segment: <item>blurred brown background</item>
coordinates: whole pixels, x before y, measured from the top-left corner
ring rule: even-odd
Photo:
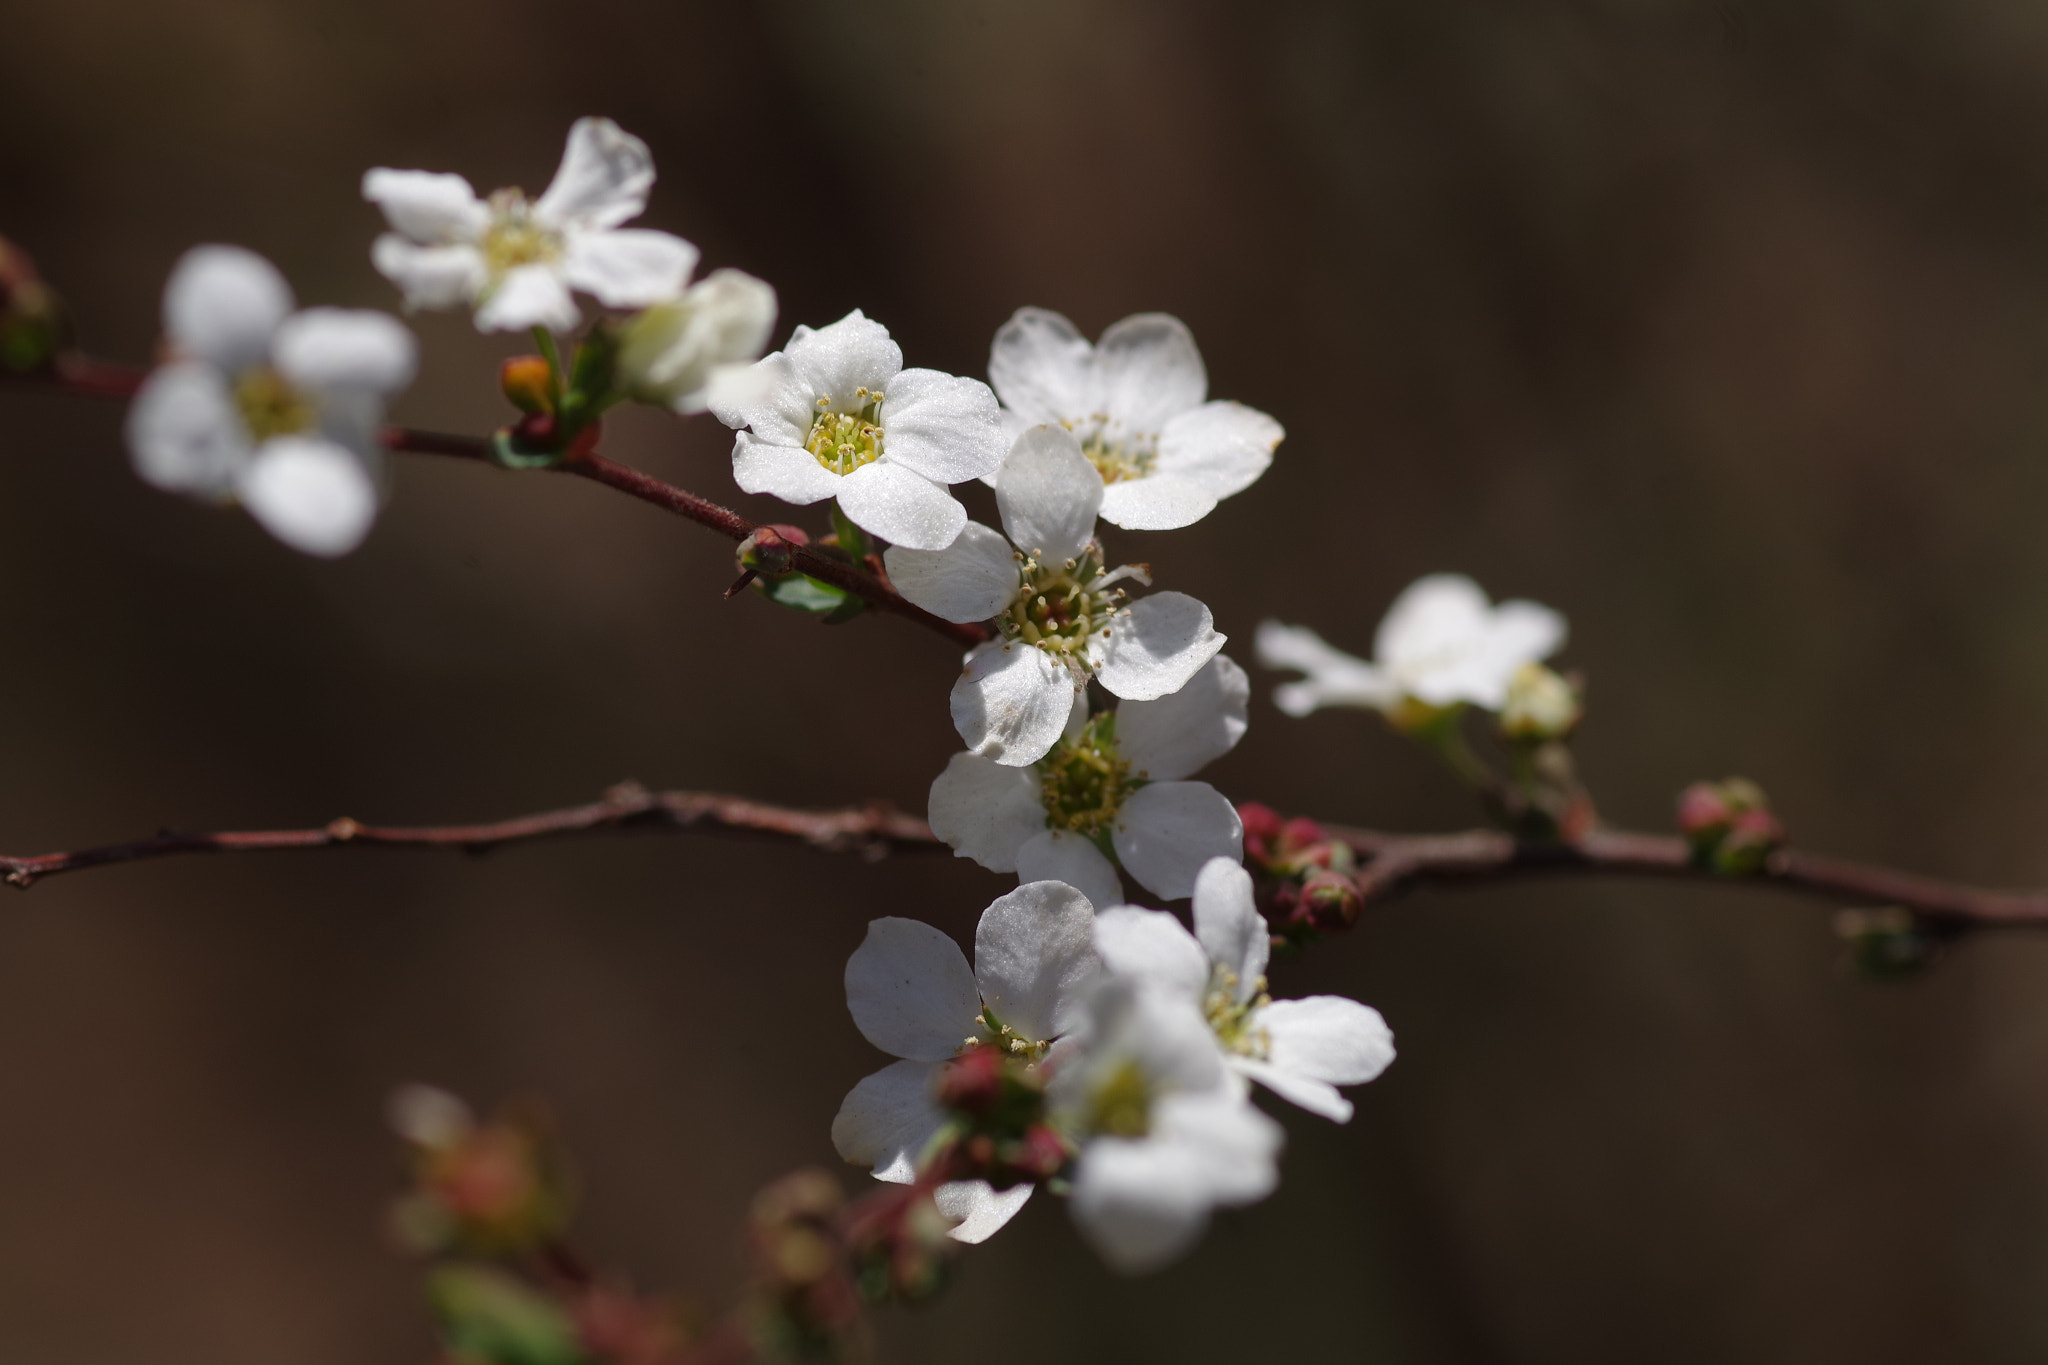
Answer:
[[[778,285],[785,328],[862,307],[894,329],[912,363],[982,374],[991,332],[1020,303],[1061,308],[1091,333],[1132,310],[1175,311],[1203,343],[1215,393],[1272,410],[1291,432],[1270,475],[1190,532],[1112,541],[1211,603],[1240,660],[1262,613],[1306,621],[1353,648],[1413,576],[1449,568],[1564,609],[1595,692],[1582,763],[1610,819],[1661,827],[1684,780],[1748,773],[1810,845],[1988,882],[2048,881],[2048,393],[2048,9],[2019,0],[1344,0],[784,3],[0,0],[0,228],[37,254],[101,354],[145,358],[167,268],[194,241],[236,241],[270,254],[309,301],[388,306],[356,180],[373,163],[464,171],[479,187],[545,184],[574,115],[606,112],[652,144],[662,175],[647,219]],[[2048,941],[1983,940],[1904,988],[1850,980],[1821,907],[1750,892],[1560,882],[1412,897],[1284,976],[1283,994],[1340,989],[1385,1010],[1403,1054],[1344,1129],[1290,1113],[1285,1185],[1171,1272],[1133,1283],[1108,1278],[1047,1199],[967,1263],[956,1294],[883,1325],[887,1359],[918,1361],[2027,1362],[2048,1352]],[[650,1284],[729,1290],[747,1192],[793,1164],[832,1161],[826,1128],[844,1090],[880,1061],[843,1014],[839,971],[872,915],[916,914],[962,934],[1005,880],[953,859],[870,864],[689,836],[559,844],[480,859],[367,851],[160,863],[70,877],[0,903],[0,1357],[65,1365],[421,1362],[431,1350],[412,1270],[385,1250],[378,1219],[398,1173],[378,1110],[396,1081],[548,1096],[582,1159],[593,1251]],[[339,565],[296,558],[246,520],[154,494],[129,474],[113,405],[10,389],[0,424],[0,848],[27,853],[178,828],[482,818],[585,799],[620,777],[820,804],[880,794],[915,809],[950,750],[948,648],[886,620],[829,631],[749,599],[722,603],[728,545],[577,481],[409,459],[373,541]],[[1361,824],[1446,829],[1473,819],[1461,794],[1366,715],[1279,718],[1262,678],[1249,741],[1210,773],[1231,795]],[[428,358],[400,420],[479,432],[502,419],[490,368],[507,347],[442,314],[417,320]],[[613,454],[730,499],[724,431],[641,413],[615,424]]]

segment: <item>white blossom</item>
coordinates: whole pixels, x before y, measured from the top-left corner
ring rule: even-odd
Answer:
[[[685,415],[707,411],[712,389],[733,383],[764,350],[778,311],[775,291],[763,281],[738,270],[722,269],[711,272],[675,299],[653,305],[626,322],[620,332],[617,371],[623,388],[638,400],[664,406]]]
[[[1084,694],[1077,694],[1065,733],[1047,755],[1028,767],[1005,766],[979,754],[957,753],[931,787],[928,814],[934,832],[960,855],[1028,882],[1050,877],[1074,885],[1100,907],[1124,900],[1118,866],[1163,900],[1181,899],[1193,893],[1197,874],[1212,857],[1242,858],[1242,825],[1233,804],[1210,784],[1186,779],[1235,746],[1245,731],[1250,682],[1236,662],[1218,653],[1178,691],[1153,701],[1128,701],[1091,719]]]
[[[1564,644],[1567,624],[1559,614],[1534,602],[1513,599],[1493,606],[1476,583],[1462,575],[1438,574],[1419,579],[1400,595],[1378,627],[1372,663],[1337,651],[1309,629],[1268,621],[1260,625],[1255,646],[1260,662],[1268,667],[1301,670],[1306,679],[1277,687],[1274,700],[1282,711],[1299,717],[1326,705],[1354,706],[1396,714],[1407,704],[1439,709],[1467,703],[1494,711],[1503,706],[1511,680],[1523,664],[1546,658]]]
[[[1350,1120],[1354,1108],[1335,1088],[1374,1080],[1395,1058],[1391,1033],[1378,1011],[1347,998],[1329,995],[1274,1002],[1265,994],[1271,932],[1255,906],[1251,877],[1236,861],[1217,857],[1202,869],[1193,893],[1193,934],[1168,912],[1121,905],[1103,910],[1096,924],[1097,948],[1107,971],[1139,981],[1197,1007],[1206,1018],[1232,1070],[1305,1109],[1341,1123]]]
[[[1235,402],[1205,401],[1208,377],[1190,331],[1176,318],[1163,314],[1139,314],[1114,323],[1092,347],[1065,317],[1041,308],[1020,309],[995,336],[989,366],[991,383],[1018,427],[1054,422],[1075,432],[1106,489],[1099,515],[1119,528],[1167,530],[1198,522],[1222,499],[1245,489],[1265,471],[1284,432],[1270,416]]]
[[[1224,645],[1207,606],[1186,594],[1160,591],[1128,604],[1115,584],[1128,579],[1149,584],[1145,569],[1128,566],[1108,570],[1093,531],[1105,489],[1072,433],[1058,426],[1037,426],[1019,435],[996,476],[996,498],[1007,537],[973,522],[942,553],[892,546],[885,559],[891,579],[908,600],[952,622],[994,620],[1000,636],[971,650],[951,695],[951,716],[969,751],[1008,767],[1024,767],[1044,757],[1065,730],[1077,693],[1091,676],[1120,699],[1150,702],[1180,690]]]
[[[1277,1184],[1276,1160],[1284,1139],[1278,1124],[1250,1104],[1243,1086],[1228,1073],[1214,1036],[1198,1008],[1180,996],[1147,988],[1143,983],[1107,975],[1092,995],[1076,1035],[1074,1054],[1060,1062],[1049,1091],[1058,1123],[1080,1147],[1072,1168],[1072,1213],[1083,1235],[1114,1269],[1130,1274],[1156,1269],[1185,1253],[1198,1239],[1215,1207],[1248,1204],[1268,1195]]]
[[[949,486],[995,472],[1008,448],[994,394],[978,380],[902,366],[902,352],[884,327],[856,310],[826,328],[797,327],[785,348],[762,359],[748,376],[711,398],[711,411],[737,432],[733,453],[734,476],[741,489],[804,505],[832,498],[855,525],[897,545],[936,552],[953,544],[968,520],[963,506],[947,491]]]
[[[380,312],[318,308],[296,311],[291,290],[273,264],[244,248],[217,245],[192,248],[180,260],[166,285],[163,322],[173,356],[146,379],[128,413],[126,432],[134,466],[142,478],[156,487],[214,502],[240,501],[267,531],[295,549],[325,558],[347,554],[366,537],[378,510],[383,453],[377,439],[385,400],[409,384],[417,362],[414,338],[397,320]]]
[[[878,1179],[908,1184],[915,1179],[919,1160],[946,1120],[931,1093],[942,1068],[966,1047],[989,1041],[1038,1064],[1054,1040],[1071,1030],[1098,966],[1092,943],[1093,907],[1076,889],[1056,882],[1029,883],[991,903],[977,925],[973,968],[949,935],[921,921],[890,917],[871,922],[867,937],[848,962],[845,979],[849,1010],[864,1037],[899,1060],[864,1079],[848,1094],[831,1128],[835,1147],[846,1160],[871,1166]],[[984,1240],[1020,1209],[1033,1189],[1027,1182],[998,1193],[982,1180],[943,1184],[937,1195],[941,1210],[960,1221],[951,1233],[958,1241]]]
[[[643,212],[655,174],[647,145],[604,118],[584,117],[572,125],[561,165],[546,192],[531,202],[519,189],[500,189],[485,200],[458,174],[380,168],[365,173],[361,193],[381,208],[391,228],[373,246],[373,262],[416,309],[474,305],[476,326],[482,331],[571,330],[581,321],[571,290],[586,292],[608,308],[645,308],[680,295],[698,259],[697,247],[669,233],[619,226]]]

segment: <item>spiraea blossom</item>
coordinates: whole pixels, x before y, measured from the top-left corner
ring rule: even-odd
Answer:
[[[1566,622],[1557,612],[1533,602],[1513,599],[1493,606],[1476,582],[1461,575],[1442,574],[1425,577],[1404,590],[1377,628],[1374,661],[1364,661],[1334,649],[1308,628],[1263,622],[1256,637],[1257,658],[1269,668],[1299,670],[1308,676],[1275,689],[1274,700],[1282,711],[1299,717],[1327,705],[1381,710],[1401,724],[1462,703],[1498,711],[1518,670],[1555,652],[1566,639]]]
[[[499,189],[483,200],[460,174],[376,168],[364,174],[362,194],[381,208],[392,230],[376,239],[372,261],[416,309],[473,305],[478,330],[574,329],[581,317],[571,291],[586,292],[607,307],[639,309],[680,295],[699,257],[696,246],[667,232],[619,226],[643,212],[656,173],[647,146],[606,118],[584,117],[572,125],[561,164],[549,188],[535,201],[516,188]]]
[[[785,348],[766,357],[727,394],[712,397],[711,411],[736,431],[733,472],[740,488],[802,506],[836,497],[840,511],[859,528],[898,545],[931,551],[950,547],[968,521],[965,510],[947,487],[995,472],[1008,448],[994,394],[980,381],[921,368],[903,369],[901,351],[884,326],[856,311],[820,330],[798,325]]]
[[[1267,1196],[1277,1184],[1276,1160],[1284,1139],[1278,1124],[1250,1104],[1242,1084],[1235,1081],[1199,1008],[1181,996],[1111,975],[1092,994],[1077,1030],[1074,1055],[1062,1061],[1052,1079],[1050,1095],[1058,1122],[1080,1148],[1071,1170],[1073,1215],[1084,1236],[1114,1269],[1133,1274],[1159,1268],[1194,1246],[1215,1207],[1248,1204]]]
[[[1097,949],[1106,968],[1119,976],[1139,981],[1197,1007],[1208,1021],[1231,1069],[1305,1109],[1341,1123],[1350,1120],[1354,1108],[1335,1088],[1374,1080],[1395,1058],[1391,1033],[1378,1011],[1347,998],[1329,995],[1273,1002],[1267,995],[1265,974],[1270,952],[1270,930],[1255,906],[1251,877],[1236,861],[1218,857],[1202,869],[1193,894],[1193,934],[1168,912],[1121,905],[1103,910],[1096,923]]]
[[[366,536],[377,514],[383,454],[377,440],[385,400],[411,382],[417,351],[411,332],[386,313],[325,308],[296,311],[291,289],[273,265],[253,252],[233,246],[200,246],[182,256],[165,288],[164,326],[172,356],[147,378],[128,413],[127,438],[136,472],[156,487],[216,502],[239,501],[272,535],[304,553],[332,557],[352,551]]]
[[[728,268],[715,270],[674,299],[655,304],[631,318],[620,330],[617,371],[623,389],[633,398],[687,415],[707,411],[713,387],[734,383],[763,352],[774,324],[778,305],[773,287],[744,272]]]
[[[1077,694],[1065,733],[1046,756],[1028,767],[1005,766],[978,754],[957,753],[931,787],[928,815],[934,832],[962,855],[998,872],[1016,872],[1021,882],[1052,878],[1074,885],[1100,907],[1123,901],[1118,865],[1154,894],[1171,901],[1194,893],[1198,871],[1214,856],[1236,861],[1242,854],[1243,826],[1232,803],[1207,782],[1185,780],[1235,746],[1245,731],[1249,684],[1241,667],[1218,653],[1181,690],[1153,701],[1127,701],[1091,718],[1085,696]]]
[[[1219,651],[1226,638],[1214,630],[1210,609],[1186,593],[1158,592],[1127,604],[1119,581],[1150,582],[1144,570],[1130,566],[1108,570],[1093,531],[1105,489],[1072,433],[1055,426],[1038,426],[1021,433],[998,471],[995,497],[1008,538],[978,523],[969,524],[942,554],[892,548],[885,557],[889,575],[906,599],[955,623],[994,620],[1000,636],[972,650],[950,696],[953,722],[971,752],[1009,767],[1025,767],[1045,757],[1066,730],[1076,694],[1091,676],[1120,699],[1149,702],[1176,692]]]
[[[1245,489],[1265,471],[1284,432],[1271,416],[1232,401],[1205,401],[1208,377],[1190,331],[1176,317],[1144,313],[1115,322],[1092,347],[1065,317],[1040,308],[1020,309],[995,336],[989,366],[991,383],[1018,427],[1052,422],[1073,431],[1106,488],[1099,515],[1125,529],[1165,530],[1200,521],[1222,499]]]
[[[942,1068],[966,1048],[989,1042],[1035,1063],[1043,1061],[1052,1043],[1072,1028],[1098,967],[1092,940],[1093,907],[1076,889],[1056,882],[1035,882],[999,898],[986,909],[977,926],[973,968],[947,934],[924,922],[892,917],[871,922],[867,937],[849,961],[844,975],[849,1009],[864,1037],[899,1060],[862,1080],[846,1098],[831,1128],[834,1144],[845,1160],[871,1166],[878,1179],[903,1183],[914,1181],[919,1160],[946,1120],[932,1094]],[[959,1222],[950,1235],[959,1241],[980,1242],[1007,1222],[1027,1200],[1033,1187],[1028,1182],[997,1193],[984,1181],[956,1181],[939,1187],[940,1210]]]

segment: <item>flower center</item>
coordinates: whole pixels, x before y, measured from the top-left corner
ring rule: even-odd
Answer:
[[[1156,449],[1151,443],[1138,439],[1126,441],[1114,439],[1099,434],[1083,442],[1083,453],[1095,467],[1106,485],[1143,477],[1152,473],[1156,464]]]
[[[238,408],[253,442],[259,444],[274,437],[302,432],[314,426],[316,414],[312,403],[277,372],[267,367],[255,367],[243,373],[236,382],[235,395]]]
[[[1027,1064],[1035,1064],[1042,1060],[1050,1046],[1050,1041],[1034,1041],[1021,1036],[1012,1026],[1002,1023],[991,1008],[985,1007],[976,1021],[976,1032],[966,1037],[955,1055],[961,1055],[978,1046],[990,1045],[1005,1053],[1022,1058]]]
[[[1255,1059],[1264,1059],[1270,1052],[1270,1039],[1265,1029],[1254,1024],[1252,1018],[1256,1011],[1271,1003],[1263,975],[1254,981],[1252,998],[1240,1003],[1237,999],[1238,975],[1220,963],[1212,968],[1211,987],[1205,999],[1205,1014],[1220,1043],[1227,1051]]]
[[[1021,565],[1022,586],[1016,598],[996,622],[1007,638],[1023,641],[1077,663],[1091,636],[1108,633],[1110,621],[1126,595],[1121,591],[1108,588],[1114,577],[1105,574],[1100,549],[1091,545],[1078,560],[1058,565],[1041,564],[1028,556]]]
[[[532,220],[530,206],[518,190],[500,190],[491,195],[492,223],[483,236],[480,247],[491,277],[498,280],[517,267],[554,261],[562,254],[563,244],[560,234]]]
[[[1037,764],[1048,828],[1071,831],[1094,840],[1109,831],[1125,796],[1138,785],[1128,777],[1129,763],[1119,756],[1114,733],[1115,712],[1106,712],[1094,717],[1073,741],[1063,740]]]
[[[823,467],[837,474],[845,475],[880,458],[883,451],[883,429],[880,423],[880,410],[884,397],[883,393],[862,387],[856,390],[854,411],[834,411],[830,395],[817,398],[818,411],[804,446]]]
[[[1141,1138],[1148,1134],[1151,1103],[1151,1088],[1145,1075],[1135,1061],[1125,1061],[1099,1083],[1089,1097],[1089,1126],[1093,1131],[1125,1138]]]

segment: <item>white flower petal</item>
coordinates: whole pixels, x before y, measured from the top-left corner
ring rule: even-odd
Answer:
[[[1486,594],[1473,579],[1460,574],[1432,574],[1415,581],[1399,595],[1375,630],[1374,659],[1383,666],[1398,672],[1464,645],[1484,634],[1491,610]]]
[[[977,479],[995,472],[1010,449],[994,393],[979,380],[949,375],[931,369],[904,369],[888,381],[882,414],[886,457],[940,483],[951,484]]]
[[[962,675],[950,693],[950,710],[957,731],[969,750],[1006,766],[1021,767],[1041,759],[1062,735],[1077,685],[1063,664],[1035,646],[991,640],[967,654]]]
[[[1396,1057],[1391,1031],[1378,1011],[1345,997],[1317,996],[1274,1002],[1258,1012],[1257,1023],[1267,1031],[1271,1045],[1268,1062],[1291,1073],[1334,1084],[1358,1084],[1376,1079]]]
[[[536,326],[558,331],[573,331],[582,318],[558,269],[545,263],[516,266],[492,289],[474,315],[478,331],[526,331]]]
[[[1228,638],[1214,631],[1210,610],[1196,598],[1177,592],[1158,592],[1138,600],[1113,620],[1108,641],[1101,647],[1096,676],[1110,692],[1126,700],[1154,700],[1181,689],[1221,648]]]
[[[1122,886],[1113,863],[1087,838],[1070,830],[1051,830],[1040,827],[1017,851],[1014,862],[1021,881],[1054,880],[1072,886],[1094,906],[1112,905],[1123,900]],[[1039,811],[1042,827],[1044,810]]]
[[[1112,837],[1119,861],[1127,873],[1162,899],[1176,900],[1192,894],[1199,871],[1211,858],[1222,857],[1235,861],[1242,858],[1242,823],[1233,805],[1206,782],[1180,781],[1150,783],[1125,799]]]
[[[1006,408],[1017,414],[1025,426],[1086,418],[1096,410],[1095,377],[1092,347],[1063,315],[1043,309],[1028,307],[1019,309],[998,332],[993,341],[988,368],[990,383]]]
[[[237,495],[253,517],[277,539],[305,554],[335,558],[353,551],[368,534],[378,511],[377,489],[360,456],[331,440],[287,435],[263,443],[237,481]]]
[[[812,411],[817,398],[830,398],[833,411],[852,412],[859,411],[858,389],[886,393],[887,386],[902,368],[901,350],[884,327],[855,309],[839,321],[817,330],[799,326],[784,350],[804,389],[804,404]],[[889,416],[886,397],[882,414],[885,426]]]
[[[1075,1169],[1071,1211],[1081,1234],[1112,1269],[1125,1274],[1139,1274],[1161,1268],[1191,1250],[1208,1224],[1211,1206],[1192,1156],[1182,1150],[1142,1140],[1100,1138],[1088,1145]]]
[[[1159,472],[1193,482],[1218,499],[1233,495],[1255,482],[1271,463],[1276,446],[1284,437],[1284,428],[1269,415],[1239,403],[1217,400],[1172,417],[1160,432],[1156,466]]]
[[[1095,354],[1100,386],[1099,401],[1103,409],[1126,428],[1141,433],[1159,433],[1170,418],[1202,403],[1207,391],[1207,374],[1191,333],[1180,320],[1167,314],[1149,313],[1130,316],[1110,326],[1096,343]]]
[[[871,921],[866,938],[849,959],[844,975],[849,1010],[860,1032],[881,1050],[912,1061],[935,1062],[950,1059],[958,1051],[981,1010],[974,974],[956,943],[944,932],[921,921],[892,917]]]
[[[997,1193],[986,1181],[971,1180],[943,1183],[934,1193],[934,1201],[942,1215],[957,1223],[947,1234],[953,1240],[968,1244],[978,1244],[985,1241],[1015,1216],[1029,1199],[1035,1187],[1028,1182]]]
[[[964,506],[947,491],[946,487],[885,458],[853,470],[838,486],[839,507],[851,521],[869,533],[913,549],[940,550],[952,545],[968,523]]]
[[[961,856],[968,857],[994,872],[1016,871],[1018,853],[1027,841],[1044,831],[1045,817],[1038,775],[1028,767],[1007,767],[977,754],[955,753],[931,787],[927,814],[934,834]]]
[[[272,263],[254,252],[237,246],[205,245],[192,248],[180,258],[167,283],[163,302],[165,333],[178,350],[188,356],[210,361],[232,374],[266,360],[271,336],[294,307],[290,287]]]
[[[1278,1068],[1270,1063],[1246,1057],[1232,1057],[1228,1065],[1241,1076],[1265,1086],[1278,1096],[1303,1109],[1340,1124],[1349,1122],[1355,1111],[1354,1106],[1333,1085]]]
[[[225,375],[208,361],[172,361],[149,374],[128,410],[125,426],[133,466],[140,477],[159,489],[208,497],[225,497],[250,454],[250,439]]]
[[[949,547],[935,552],[896,545],[885,550],[884,560],[891,581],[902,597],[946,620],[965,623],[988,620],[1009,605],[1020,589],[1021,577],[1015,553],[1006,537],[990,528],[970,520]]]
[[[483,255],[475,247],[463,244],[422,246],[394,233],[377,237],[372,250],[373,265],[387,280],[400,289],[407,309],[436,309],[468,304],[487,287],[489,275]]]
[[[1387,708],[1399,700],[1400,691],[1380,668],[1330,647],[1312,630],[1268,620],[1260,624],[1254,643],[1258,660],[1268,668],[1298,669],[1308,674],[1307,680],[1277,687],[1273,699],[1281,711],[1299,718],[1325,705],[1343,705],[1377,709]]]
[[[996,497],[1003,524],[1013,542],[1045,563],[1054,564],[1077,558],[1093,538],[1095,519],[1103,498],[1103,484],[1072,433],[1060,427],[1048,425],[1030,428],[1017,439],[997,474]]]
[[[876,1178],[896,1183],[909,1183],[915,1179],[917,1158],[946,1119],[931,1095],[934,1063],[902,1059],[862,1079],[846,1097],[833,1122],[830,1134],[836,1150],[848,1162],[871,1167]]]
[[[1196,936],[1211,961],[1221,964],[1236,977],[1235,1000],[1242,1005],[1258,993],[1269,962],[1271,931],[1256,906],[1251,876],[1234,858],[1219,855],[1201,866],[1193,890],[1193,917]]]
[[[772,286],[744,272],[727,268],[713,271],[677,299],[655,304],[629,321],[621,331],[618,370],[625,387],[639,400],[665,405],[686,415],[707,410],[716,374],[726,372],[718,384],[722,402],[747,398],[732,387],[738,376],[751,374],[765,346],[776,315],[777,299]]]
[[[723,383],[716,393],[709,395],[709,408],[722,423],[733,428],[749,428],[764,442],[801,449],[806,441],[816,413],[808,387],[784,352],[775,352],[746,369],[741,376]]]
[[[1151,701],[1126,701],[1116,709],[1117,748],[1135,776],[1155,781],[1186,778],[1236,746],[1246,731],[1250,684],[1243,670],[1227,656],[1218,653],[1177,691]]]
[[[591,295],[610,308],[645,308],[674,298],[683,291],[700,255],[696,246],[674,234],[648,229],[612,229],[593,232],[570,232],[561,268],[569,286]]]
[[[412,332],[396,319],[380,311],[312,308],[289,317],[277,331],[271,349],[276,369],[293,384],[308,391],[352,390],[388,396],[411,383],[417,365],[417,345]]]
[[[606,118],[584,117],[572,124],[562,161],[552,182],[531,210],[535,220],[557,230],[572,224],[612,228],[642,213],[655,176],[651,155],[645,143]]]
[[[1241,1205],[1266,1197],[1278,1183],[1275,1159],[1284,1143],[1284,1132],[1276,1122],[1253,1106],[1239,1086],[1220,1086],[1203,1092],[1164,1095],[1154,1104],[1153,1129],[1156,1140],[1173,1145],[1190,1153],[1199,1172],[1199,1182],[1216,1204]]]
[[[1196,938],[1169,912],[1130,906],[1113,906],[1102,910],[1096,917],[1095,932],[1097,950],[1104,968],[1118,977],[1169,992],[1198,1004],[1205,998],[1211,975],[1211,961]]]
[[[1194,481],[1164,472],[1116,482],[1105,487],[1101,510],[1102,518],[1121,528],[1135,530],[1164,530],[1182,528],[1200,520],[1216,507],[1217,498]]]
[[[471,242],[482,236],[490,224],[490,211],[466,179],[458,174],[379,168],[366,171],[360,188],[364,199],[379,206],[392,229],[415,242],[430,245]]]
[[[743,492],[771,495],[796,505],[807,505],[838,495],[844,482],[843,477],[824,468],[810,452],[798,447],[771,443],[756,438],[751,432],[743,431],[736,435],[733,453],[733,476]]]
[[[982,1000],[1000,1022],[1029,1042],[1046,1042],[1068,1031],[1099,968],[1093,944],[1093,908],[1085,894],[1060,881],[1033,880],[992,902],[978,921],[975,944],[975,975]]]

